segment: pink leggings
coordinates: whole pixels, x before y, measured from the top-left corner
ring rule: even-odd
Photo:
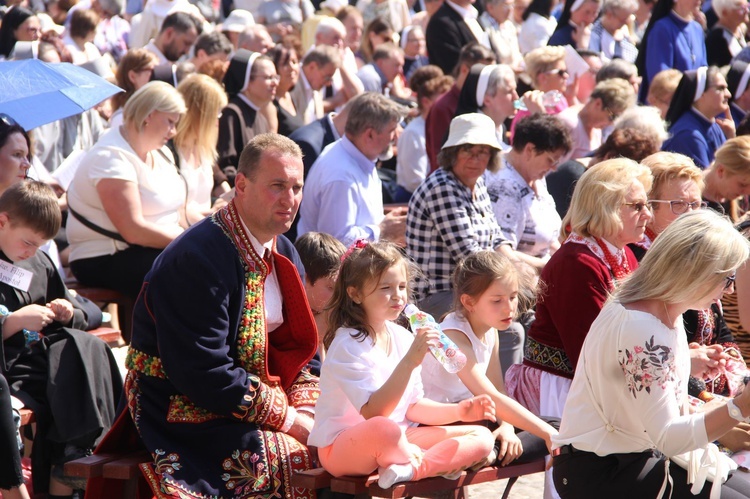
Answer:
[[[493,448],[494,440],[490,431],[483,426],[430,426],[409,428],[404,432],[398,424],[386,417],[373,417],[342,432],[331,445],[319,449],[318,453],[321,464],[330,473],[335,476],[351,475],[356,476],[368,475],[380,467],[386,467],[392,464],[402,464],[411,463],[414,468],[413,480],[454,473],[478,463],[487,457]]]

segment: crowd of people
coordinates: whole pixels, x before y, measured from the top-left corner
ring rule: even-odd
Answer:
[[[18,117],[0,113],[0,448],[0,490],[5,498],[29,498],[20,467],[17,408],[33,408],[37,425],[31,449],[33,492],[68,498],[86,485],[64,474],[64,463],[90,453],[147,449],[154,459],[140,469],[156,497],[312,497],[289,484],[293,472],[320,466],[335,476],[379,474],[379,486],[434,476],[455,477],[464,470],[548,458],[553,464],[544,486],[544,497],[750,497],[750,486],[727,455],[750,450],[750,392],[743,391],[744,358],[750,359],[750,203],[750,4],[741,0],[135,0],[20,0],[0,7],[0,64],[26,59],[75,64],[117,85],[122,91],[90,110],[25,131]],[[102,324],[99,307],[65,287],[71,278],[84,286],[115,290],[135,303],[123,380],[110,348],[86,331]],[[407,302],[433,316],[466,357],[466,365],[452,374],[429,351],[440,347],[440,332],[433,326],[408,327]],[[87,497],[110,497],[115,483],[97,478],[85,486]]]

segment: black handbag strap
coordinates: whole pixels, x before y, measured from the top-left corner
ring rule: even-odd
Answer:
[[[110,238],[124,243],[129,244],[120,234],[103,228],[87,219],[77,212],[68,204],[68,211],[80,222],[86,227],[93,231]]]

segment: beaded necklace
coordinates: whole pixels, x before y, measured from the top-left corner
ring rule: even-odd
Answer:
[[[604,256],[605,261],[611,270],[615,281],[619,281],[626,277],[631,271],[629,264],[625,255],[623,255],[621,259],[616,258],[609,250],[606,244],[600,238],[594,237],[594,239],[601,249]]]

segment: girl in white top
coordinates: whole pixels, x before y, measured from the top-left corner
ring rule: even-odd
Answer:
[[[398,247],[388,243],[371,243],[358,239],[345,254],[330,306],[329,328],[323,340],[327,353],[321,369],[320,396],[316,405],[315,423],[308,440],[308,445],[317,446],[320,463],[332,476],[367,475],[378,469],[380,487],[387,488],[397,482],[436,476],[452,477],[469,467],[486,463],[491,452],[493,440],[489,431],[481,426],[417,426],[446,424],[456,421],[494,420],[494,404],[489,396],[482,395],[452,404],[442,404],[423,398],[420,365],[430,346],[438,343],[438,331],[428,328],[419,329],[415,337],[407,330],[392,322],[399,317],[407,301],[408,266]]]
[[[749,258],[748,241],[725,219],[710,210],[697,210],[681,216],[659,235],[638,268],[615,292],[592,325],[584,343],[563,413],[559,436],[553,436],[554,478],[558,493],[564,498],[599,497],[693,497],[687,471],[670,460],[680,454],[697,467],[698,448],[723,461],[712,442],[743,421],[750,421],[750,389],[725,403],[709,404],[695,414],[687,404],[687,387],[689,375],[704,377],[713,368],[708,357],[694,355],[701,350],[689,349],[683,325],[682,313],[689,309],[705,309],[733,289],[735,270]],[[722,485],[720,476],[705,486],[699,472],[692,489],[696,497],[750,497],[750,482],[731,478]]]
[[[557,430],[505,394],[498,348],[498,332],[508,329],[517,312],[520,274],[513,263],[505,257],[493,251],[481,251],[466,258],[458,264],[453,276],[453,284],[456,298],[454,311],[447,315],[441,325],[443,330],[467,356],[467,365],[455,375],[447,373],[433,356],[426,356],[422,363],[425,396],[433,400],[448,403],[483,394],[489,395],[496,404],[497,424],[494,432],[498,462],[503,466],[520,457],[526,462],[545,456],[551,448],[551,437],[557,434]],[[514,426],[527,431],[516,435]]]

